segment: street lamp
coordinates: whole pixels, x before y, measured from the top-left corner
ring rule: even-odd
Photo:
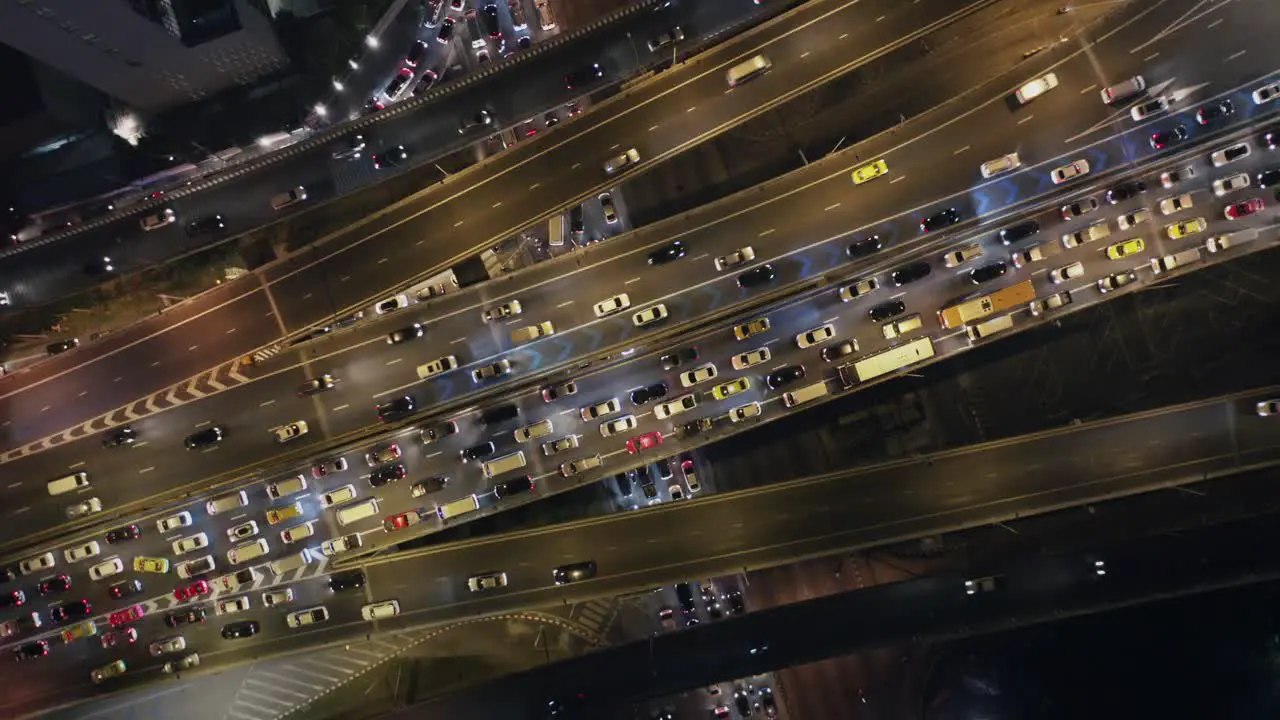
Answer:
[[[335,91],[342,92],[345,88],[344,84],[336,78],[332,80],[332,85]]]
[[[314,108],[316,114],[321,117],[326,117],[328,112],[326,107],[321,103],[317,103]]]
[[[379,46],[379,42],[377,38],[371,35],[365,37],[365,43],[369,49],[377,49]]]

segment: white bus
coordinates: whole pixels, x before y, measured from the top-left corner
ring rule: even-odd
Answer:
[[[479,504],[478,497],[474,494],[437,506],[437,514],[441,520],[447,520],[479,509]]]
[[[935,353],[931,338],[923,337],[864,358],[853,363],[841,366],[838,371],[840,379],[846,388],[858,382],[865,382],[902,369],[933,357]]]

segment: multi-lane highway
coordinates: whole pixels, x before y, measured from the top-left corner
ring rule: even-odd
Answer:
[[[136,645],[108,650],[92,637],[64,645],[46,628],[5,640],[5,651],[36,638],[50,639],[50,657],[28,661],[23,690],[11,693],[11,703],[44,702],[50,692],[70,697],[91,687],[88,683],[67,688],[66,673],[85,673],[119,656],[134,668],[124,685],[155,679],[158,665],[169,658],[149,659],[146,644],[180,633],[207,667],[291,651],[352,636],[518,608],[620,594],[681,579],[709,577],[870,544],[992,522],[1056,508],[1275,464],[1280,458],[1280,424],[1253,411],[1256,400],[1274,395],[1276,387],[903,461],[782,484],[470,542],[430,548],[361,564],[368,580],[363,588],[332,593],[327,583],[334,566],[321,560],[276,577],[264,563],[297,549],[281,544],[277,530],[303,520],[318,520],[318,534],[301,544],[317,546],[332,518],[322,518],[314,492],[300,494],[304,517],[268,527],[261,488],[251,490],[254,506],[209,517],[200,505],[192,506],[193,526],[170,533],[157,533],[152,515],[139,520],[141,539],[105,546],[103,557],[163,556],[175,562],[210,552],[218,565],[210,580],[237,568],[255,566],[261,576],[251,582],[252,592],[217,590],[192,602],[178,603],[168,594],[185,581],[168,574],[126,574],[95,583],[85,576],[87,561],[69,565],[60,556],[53,571],[69,574],[71,590],[42,600],[35,592],[36,573],[4,588],[23,589],[30,599],[23,612],[38,611],[48,620],[47,606],[87,598],[106,632],[105,614],[137,600],[146,608]],[[233,567],[226,563],[227,529],[253,519],[272,547],[272,555]],[[590,559],[598,563],[598,578],[567,586],[553,585],[551,571],[555,566]],[[287,629],[284,614],[324,604],[331,618],[314,628]],[[393,599],[400,603],[400,616],[371,625],[360,618],[362,605]],[[174,630],[161,624],[166,614],[196,606],[208,610],[207,622]],[[484,572],[506,572],[509,587],[475,594],[466,590],[467,577]],[[261,633],[253,638],[225,641],[218,636],[224,624],[245,618],[261,622]],[[205,532],[211,546],[176,559],[168,546],[172,539]],[[111,600],[105,586],[122,578],[142,579],[145,591],[129,600]],[[243,595],[249,598],[250,608],[234,615],[214,616],[215,604]],[[274,609],[263,607],[262,592],[291,588],[294,600]],[[374,533],[374,519],[352,527],[363,534]]]
[[[313,363],[137,423],[147,446],[105,452],[88,439],[10,464],[32,478],[50,477],[73,466],[111,477],[145,476],[140,484],[115,484],[103,497],[109,507],[151,496],[160,481],[166,487],[236,469],[276,452],[267,429],[302,418],[317,436],[352,433],[370,423],[369,403],[408,389],[425,405],[455,400],[474,385],[463,373],[511,346],[511,329],[552,319],[558,333],[509,353],[517,379],[561,360],[632,340],[636,334],[628,313],[600,321],[588,306],[622,289],[637,310],[661,299],[673,315],[668,324],[716,316],[748,293],[735,287],[732,273],[715,274],[710,258],[739,247],[749,222],[780,248],[772,259],[783,283],[827,272],[834,279],[854,276],[859,266],[843,266],[850,225],[871,221],[886,242],[916,236],[917,209],[876,221],[876,210],[918,198],[899,194],[917,184],[898,180],[916,176],[912,162],[938,167],[937,153],[912,135],[883,154],[890,164],[888,176],[851,190],[844,158],[832,158],[769,188],[784,199],[719,210],[730,217],[686,232],[680,237],[690,249],[686,257],[656,269],[644,265],[644,255],[666,224],[634,234],[627,252],[588,254],[579,270],[553,265],[510,281],[528,289],[495,297],[488,286],[433,302],[426,339],[404,346],[387,346],[381,333],[427,317],[408,311],[342,335],[346,350],[329,350]],[[773,330],[745,343],[734,342],[725,322],[697,341],[705,361],[715,362],[723,377],[694,389],[705,407],[663,422],[648,414],[651,406],[636,409],[638,428],[614,438],[602,438],[595,423],[579,423],[576,408],[615,396],[627,407],[626,390],[662,379],[671,399],[684,392],[674,372],[659,373],[652,357],[636,358],[610,371],[581,376],[578,395],[547,407],[534,391],[521,398],[523,420],[490,430],[465,421],[461,436],[424,450],[428,464],[411,468],[416,477],[447,474],[466,483],[447,492],[451,499],[490,486],[473,467],[461,468],[454,453],[493,434],[507,453],[517,445],[508,433],[521,422],[550,418],[555,429],[545,440],[576,434],[582,447],[543,459],[533,443],[524,446],[544,490],[573,485],[554,476],[558,463],[599,452],[613,471],[626,461],[625,438],[654,429],[669,435],[673,422],[710,414],[721,415],[739,404],[764,399],[766,415],[781,409],[763,386],[764,373],[786,363],[805,363],[815,379],[831,365],[816,360],[817,350],[799,350],[789,338],[831,320],[838,339],[858,338],[861,357],[888,345],[880,330],[863,319],[868,305],[897,295],[884,272],[904,260],[891,245],[883,260],[870,259],[861,266],[884,285],[876,295],[847,304],[839,302],[834,288],[799,298],[772,314]],[[1103,189],[1121,178],[1083,185],[1074,195],[1050,195],[1047,170],[1087,152],[1097,172],[1152,151],[1141,146],[1157,122],[1134,126],[1126,121],[1121,130],[1087,146],[1036,163],[1033,145],[1023,151],[1024,170],[951,196],[934,197],[921,207],[930,208],[950,199],[970,213],[998,219],[1010,202],[1039,215],[1045,230],[1019,248],[1040,242],[1057,249],[1060,235],[1104,222],[1113,235],[1011,273],[1004,282],[1032,278],[1039,295],[1073,289],[1073,308],[1099,298],[1092,281],[1126,267],[1148,267],[1148,258],[1200,244],[1220,226],[1242,225],[1233,254],[1266,245],[1272,238],[1253,240],[1262,216],[1228,224],[1214,204],[1208,231],[1178,242],[1161,237],[1166,224],[1199,214],[1196,207],[1165,217],[1157,208],[1160,164],[1141,171],[1151,191],[1113,208],[1101,200]],[[925,327],[946,352],[967,345],[958,331],[940,331],[932,314],[944,301],[973,287],[956,274],[1007,254],[987,229],[897,246],[926,256],[936,269],[929,278],[904,289],[908,311],[921,312]],[[956,186],[970,188],[973,158],[998,156],[1008,140],[977,140],[976,129],[1001,120],[1026,129],[1038,125],[1009,118],[1001,84],[951,122],[923,138],[954,131],[992,146],[950,155]],[[1077,53],[1056,69],[1064,85],[1030,106],[1038,112],[1063,112],[1074,106],[1078,130],[1090,129],[1091,114],[1109,115],[1092,93],[1065,92],[1087,68],[1086,53]],[[16,522],[35,530],[61,518],[62,505],[45,498],[38,482],[10,488]],[[729,357],[767,343],[775,357],[748,372],[753,388],[726,401],[712,401],[707,389],[734,376]],[[229,423],[225,447],[205,455],[179,450],[179,438],[209,422]],[[344,382],[314,403],[289,397],[304,375],[332,369]],[[937,260],[944,244],[966,245],[972,239],[984,244],[984,258],[950,270]],[[457,355],[464,368],[420,387],[413,368],[447,353]],[[1083,197],[1099,197],[1102,208],[1069,224],[1053,219],[1059,204]],[[1149,247],[1121,263],[1106,259],[1100,248],[1140,232]],[[506,324],[478,322],[480,311],[512,298],[520,299],[525,311]],[[1169,168],[1197,162],[1201,175],[1181,188],[1208,203],[1209,172],[1203,160],[1191,156],[1166,162]],[[1115,218],[1138,207],[1148,207],[1156,218],[1123,235]],[[1082,262],[1085,275],[1061,286],[1048,281],[1047,270]],[[798,206],[814,209],[782,232],[772,232],[778,211],[791,212]],[[1252,108],[1247,85],[1225,89],[1246,115]],[[602,288],[582,299],[577,290],[587,271]],[[1261,167],[1266,155],[1260,151],[1237,165],[1247,170]],[[847,215],[838,199],[853,193],[862,201]],[[1095,59],[1115,43],[1114,36],[1089,50]],[[1031,321],[1023,312],[1016,324]]]
[[[340,224],[362,222],[243,281],[233,282],[182,312],[187,321],[153,338],[154,328],[119,335],[55,359],[9,381],[0,398],[0,411],[16,420],[2,427],[6,448],[18,447],[196,374],[216,364],[330,318],[342,308],[368,307],[390,288],[402,288],[519,231],[532,221],[616,184],[603,170],[605,159],[634,144],[643,157],[638,170],[811,87],[830,75],[846,71],[973,6],[956,0],[929,0],[911,5],[819,2],[805,5],[783,19],[720,45],[679,68],[664,72],[576,118],[566,118],[549,132],[437,185],[435,170],[409,175],[414,196],[385,208],[396,199],[380,193]],[[725,70],[758,51],[771,54],[780,71],[726,93]],[[259,198],[264,205],[276,191],[297,183],[279,177],[271,190],[235,192],[241,202]],[[491,100],[462,94],[454,102],[468,115]],[[304,242],[311,242],[320,231],[303,215],[296,230]],[[873,27],[861,23],[862,14],[879,8],[885,19]],[[530,92],[538,83],[525,83],[515,94]]]

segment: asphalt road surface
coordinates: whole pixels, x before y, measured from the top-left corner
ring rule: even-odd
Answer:
[[[266,458],[277,452],[267,429],[299,419],[307,420],[317,438],[322,434],[342,436],[367,426],[369,418],[361,397],[383,400],[393,392],[412,390],[425,405],[455,400],[472,386],[458,371],[419,389],[411,368],[435,356],[406,357],[402,347],[385,345],[379,331],[424,318],[417,316],[367,325],[343,335],[348,347],[271,377],[134,424],[148,445],[108,453],[88,439],[9,464],[28,477],[50,477],[67,468],[84,468],[107,477],[148,476],[141,483],[107,489],[100,496],[109,508],[147,497],[159,502],[175,476],[190,480],[192,471],[203,477],[246,470],[246,462]],[[531,293],[485,299],[486,287],[437,302],[442,314],[427,326],[427,341],[479,326],[478,337],[449,340],[449,348],[465,363],[462,345],[479,349],[470,356],[491,360],[484,353],[510,347],[509,330],[528,321],[539,322],[552,315],[558,334],[505,355],[515,363],[517,377],[545,366],[552,355],[559,361],[634,337],[635,331],[627,315],[596,321],[584,302],[560,301],[570,290],[564,282],[582,283],[577,270],[567,280],[547,270],[547,277],[533,277]],[[696,341],[704,361],[716,362],[722,376],[716,382],[729,380],[728,357],[767,343],[774,357],[748,375],[752,388],[717,406],[710,405],[709,382],[694,390],[717,417],[739,404],[762,399],[767,416],[777,413],[776,395],[767,393],[761,381],[764,372],[789,363],[807,363],[813,381],[824,364],[814,360],[815,350],[802,351],[790,340],[795,334],[831,321],[839,338],[856,337],[863,356],[888,345],[878,328],[855,324],[873,298],[845,304],[838,301],[832,288],[801,297],[770,313],[774,330],[749,343],[736,343],[722,325]],[[579,395],[563,403],[545,407],[535,392],[519,398],[523,423],[550,417],[555,429],[545,440],[576,434],[582,447],[543,459],[533,446],[525,446],[540,492],[575,486],[580,480],[563,481],[554,474],[558,463],[600,451],[610,472],[623,469],[626,458],[624,438],[654,429],[669,435],[671,422],[657,422],[644,407],[636,410],[638,429],[613,438],[602,438],[594,423],[577,425],[575,409],[616,396],[625,407],[628,389],[662,380],[669,386],[669,398],[683,391],[673,373],[656,376],[653,359],[641,357],[611,370],[579,377]],[[622,287],[635,298],[632,307],[644,307],[639,298],[647,295],[665,301],[675,320],[714,316],[748,294],[734,287],[732,274],[713,275],[707,255],[727,252],[741,241],[741,234],[717,227],[688,242],[691,248],[709,250],[657,269],[647,269],[633,283],[621,279],[646,267],[639,249],[583,265],[593,270],[592,279],[614,287],[597,290],[597,298]],[[1197,207],[1165,218],[1153,207],[1155,219],[1143,225],[1148,248],[1118,264],[1101,254],[1102,241],[1067,251],[1012,275],[1033,278],[1041,296],[1069,286],[1077,307],[1099,298],[1092,281],[1124,267],[1140,267],[1143,281],[1152,277],[1146,260],[1152,255],[1195,246],[1221,226],[1240,225],[1247,228],[1237,232],[1238,253],[1267,246],[1271,237],[1245,244],[1267,220],[1258,214],[1241,223],[1222,220],[1218,203],[1206,215],[1208,231],[1176,243],[1159,237],[1164,223],[1198,214]],[[1016,202],[1038,215],[1047,228],[1040,235],[1052,246],[1058,234],[1107,219],[1115,240],[1122,238],[1113,218],[1139,204],[1154,206],[1159,170],[1199,161],[1202,174],[1184,187],[1209,203],[1207,165],[1193,154],[1139,170],[1152,190],[1134,201],[1112,208],[1107,205],[1070,225],[1050,224],[1058,204],[1082,196],[1099,196],[1105,184],[1085,185],[1073,196],[1049,195],[1044,170],[1079,154],[1075,151],[965,194],[975,211],[999,222],[1002,204]],[[792,192],[788,212],[800,201],[815,210],[809,214],[819,225],[799,228],[788,240],[826,239],[792,249],[775,263],[783,280],[795,280],[823,273],[852,277],[854,270],[841,267],[843,246],[848,242],[847,221],[835,212],[817,212],[837,193],[849,193],[846,172],[817,164],[814,171],[826,180],[815,185],[807,178],[790,179],[815,198]],[[410,463],[415,480],[427,475],[449,475],[465,484],[451,486],[442,499],[452,499],[474,492],[487,492],[490,483],[471,468],[460,469],[451,453],[493,436],[500,446],[516,446],[514,440],[501,440],[517,423],[497,429],[480,428],[464,419],[464,434],[440,445],[421,449],[426,465]],[[937,270],[927,279],[906,288],[907,309],[922,312],[925,329],[938,341],[941,352],[963,349],[968,343],[958,331],[940,332],[931,311],[972,285],[954,275],[986,261],[978,259],[950,272],[934,261]],[[15,523],[32,530],[60,521],[63,502],[47,498],[39,484],[25,483],[9,488]],[[1137,157],[1149,128],[1124,126],[1127,131],[1102,139],[1087,150],[1097,167]],[[908,148],[900,159],[890,152],[891,176],[857,189],[860,193],[883,192],[893,204],[901,200],[892,194],[914,185],[894,181],[910,174],[910,161],[937,163],[936,152]],[[985,243],[984,257],[993,258],[1006,252],[985,228],[975,232],[899,245],[932,258],[945,246],[965,244],[972,239]],[[209,422],[228,422],[229,436],[224,447],[207,454],[192,454],[179,449],[180,437]],[[319,397],[319,402],[298,401],[289,395],[307,373],[331,369],[344,380],[337,391]],[[478,311],[513,296],[520,298],[526,310],[510,324],[484,326],[477,322]],[[1075,283],[1056,287],[1046,279],[1046,270],[1067,265],[1077,258],[1084,264],[1085,274]],[[877,227],[885,239],[916,234],[903,226],[916,221],[920,211],[911,210]],[[1000,102],[979,103],[961,125],[978,118],[987,123],[1007,111]],[[899,254],[891,260],[868,261],[864,268],[878,275],[884,287],[877,294],[890,296],[885,270],[903,261]],[[1259,152],[1236,164],[1245,170],[1260,168],[1266,154]],[[1060,92],[1038,100],[1043,103],[1058,97],[1078,104],[1083,94]],[[398,512],[421,506],[402,497],[387,511]],[[968,165],[968,159],[952,155],[959,172]],[[778,213],[780,206],[767,204],[753,211]],[[389,385],[396,373],[407,375],[408,382]],[[676,419],[681,420],[707,414],[698,409]],[[1081,111],[1100,106],[1090,96]],[[1023,312],[1015,320],[1021,326],[1031,319]],[[68,459],[65,451],[78,448],[83,452]],[[1063,78],[1069,77],[1066,65],[1057,70]],[[535,307],[547,308],[535,316]],[[1082,54],[1073,61],[1086,62]]]
[[[221,591],[181,605],[172,599],[173,576],[143,575],[146,616],[136,624],[140,637],[137,645],[109,652],[91,638],[63,645],[52,635],[50,658],[25,663],[23,688],[10,691],[9,707],[31,707],[94,690],[89,682],[67,687],[64,677],[99,667],[118,655],[134,666],[124,685],[153,679],[158,661],[147,660],[146,644],[179,632],[208,668],[340,641],[372,631],[384,632],[476,615],[621,594],[678,580],[727,574],[741,568],[770,566],[850,548],[995,522],[1036,512],[1271,465],[1280,457],[1280,425],[1253,412],[1256,400],[1276,391],[1270,389],[938,454],[928,459],[899,462],[606,517],[418,551],[364,564],[367,582],[361,589],[331,592],[323,558],[276,579],[265,566],[248,596],[252,607],[231,617],[214,617],[213,606],[232,597]],[[175,534],[206,533],[213,552],[218,568],[211,577],[231,569],[220,556],[230,544],[225,529],[246,519],[238,513],[210,517],[196,506],[194,526]],[[87,598],[101,614],[124,605],[105,596],[105,581],[94,583],[84,576],[85,561],[69,566],[59,559],[57,567],[71,576],[72,589],[53,602]],[[597,561],[601,575],[571,587],[553,586],[550,571],[555,565],[589,559]],[[109,546],[106,554],[170,556],[168,541],[146,523],[142,537],[130,545]],[[193,603],[209,609],[209,622],[172,631],[160,625],[162,616]],[[281,614],[318,605],[327,607],[331,619],[313,629],[286,630]],[[466,577],[486,570],[507,572],[508,588],[477,594],[466,591]],[[251,639],[224,641],[217,636],[222,624],[233,619],[258,619],[263,632]],[[400,616],[371,625],[359,619],[362,605],[392,599],[400,603]],[[259,593],[283,586],[293,589],[294,601],[278,608],[264,608]],[[243,511],[264,530],[276,558],[283,549],[257,508],[262,496],[255,492],[255,507]],[[304,519],[326,524],[313,497],[303,497]],[[20,583],[32,600],[22,611],[43,610],[50,600],[38,598],[29,581]],[[41,633],[6,642],[4,650],[50,633]]]

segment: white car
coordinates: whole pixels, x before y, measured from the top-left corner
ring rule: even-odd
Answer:
[[[640,162],[641,158],[639,153],[635,148],[631,148],[622,153],[607,160],[604,165],[604,169],[607,174],[611,175],[625,168]]]
[[[879,288],[878,280],[874,277],[869,277],[857,280],[851,284],[841,287],[838,294],[842,302],[849,302],[857,298],[873,292]]]
[[[281,541],[288,544],[310,537],[314,534],[314,521],[291,527],[280,532]]]
[[[1134,105],[1130,111],[1131,118],[1136,122],[1140,122],[1150,116],[1160,112],[1168,111],[1170,104],[1168,97],[1157,97],[1150,100]]]
[[[1112,290],[1118,289],[1137,280],[1136,271],[1130,270],[1112,274],[1098,280],[1096,284],[1100,293],[1106,293]]]
[[[238,597],[221,601],[216,604],[215,614],[220,615],[231,614],[248,610],[251,606],[250,598],[247,594]]]
[[[360,537],[357,533],[351,535],[343,536],[324,541],[320,547],[322,554],[329,557],[334,556],[360,546]]]
[[[84,559],[96,556],[100,553],[100,544],[96,541],[90,541],[81,545],[70,548],[64,551],[65,560],[69,563],[74,563]]]
[[[251,520],[231,527],[226,531],[228,539],[234,542],[248,538],[259,533],[259,529],[256,521]]]
[[[1253,91],[1251,95],[1254,103],[1260,105],[1274,100],[1280,96],[1280,82],[1275,82],[1263,86]]]
[[[1017,152],[1007,154],[983,163],[980,168],[983,178],[987,179],[1003,173],[1011,171],[1021,166],[1021,162]]]
[[[1090,166],[1086,159],[1080,159],[1068,164],[1057,168],[1050,172],[1050,177],[1054,184],[1060,184],[1074,178],[1081,177],[1090,173]]]
[[[629,414],[600,424],[600,436],[607,438],[622,432],[630,431],[636,428],[638,423],[634,415]]]
[[[1170,189],[1179,183],[1185,182],[1198,176],[1194,167],[1187,166],[1174,170],[1168,171],[1161,173],[1161,184],[1166,189]]]
[[[358,496],[354,485],[348,484],[321,495],[320,501],[323,508],[330,508],[353,500]]]
[[[89,570],[89,575],[91,579],[97,581],[123,573],[124,569],[123,561],[117,557],[113,559],[91,566]]]
[[[667,318],[669,314],[665,304],[658,304],[637,312],[633,314],[633,324],[637,327],[643,327]]]
[[[1025,104],[1048,91],[1058,86],[1058,80],[1055,74],[1051,72],[1043,76],[1030,81],[1026,83],[1016,90],[1015,95],[1020,104]]]
[[[276,589],[262,593],[262,601],[265,607],[273,607],[291,602],[294,600],[293,588]]]
[[[548,456],[571,449],[577,448],[580,444],[578,436],[574,435],[570,435],[556,440],[543,443],[541,447],[544,456]]]
[[[329,611],[323,606],[317,606],[315,607],[289,613],[286,618],[288,627],[293,628],[299,628],[304,626],[326,622],[329,618]]]
[[[361,615],[367,621],[371,621],[395,616],[399,614],[400,608],[398,601],[394,600],[391,600],[363,605],[361,609]]]
[[[1082,262],[1076,262],[1069,265],[1057,268],[1049,272],[1049,278],[1053,284],[1059,284],[1068,280],[1081,277],[1084,273],[1084,267]]]
[[[771,358],[771,350],[767,347],[762,347],[733,356],[731,361],[732,367],[736,370],[744,370],[753,366],[768,362]]]
[[[1123,230],[1129,229],[1150,219],[1151,215],[1148,209],[1142,208],[1127,214],[1122,215],[1117,218],[1118,227]]]
[[[175,661],[166,662],[162,667],[162,672],[169,674],[186,670],[196,667],[200,665],[200,658],[198,653],[191,653]]]
[[[179,528],[191,526],[193,521],[190,511],[183,511],[176,514],[157,521],[156,524],[157,528],[160,533],[166,533]]]
[[[684,500],[684,493],[683,489],[680,485],[674,484],[669,486],[669,496],[672,501]]]
[[[1251,183],[1251,179],[1249,175],[1244,173],[1240,173],[1225,178],[1214,180],[1212,184],[1215,195],[1220,197],[1237,190],[1249,187]]]
[[[383,300],[375,306],[375,310],[378,315],[389,313],[409,306],[409,301],[406,294],[398,294]]]
[[[1263,417],[1268,417],[1280,414],[1280,399],[1269,399],[1257,403],[1255,409],[1258,416]]]
[[[833,324],[825,324],[825,325],[800,333],[795,336],[795,342],[800,349],[804,349],[831,339],[835,334]]]
[[[620,401],[616,398],[612,398],[606,401],[592,405],[580,408],[580,415],[583,421],[589,421],[601,418],[621,411],[621,406]]]
[[[943,258],[944,267],[953,268],[982,256],[983,252],[981,245],[975,243],[944,253]]]
[[[421,379],[425,380],[445,373],[457,369],[459,363],[455,355],[450,355],[428,362],[418,369],[418,374]]]
[[[22,575],[26,575],[51,568],[55,565],[56,560],[52,552],[47,552],[35,557],[24,560],[19,563],[19,570]]]
[[[1231,235],[1228,234],[1209,237],[1205,242],[1205,247],[1208,252],[1213,253],[1219,252],[1227,249],[1232,246]]]
[[[616,207],[613,201],[612,194],[607,192],[599,195],[598,200],[600,201],[605,222],[610,225],[616,224],[619,220]]]
[[[141,218],[140,223],[141,228],[145,231],[151,231],[166,226],[175,222],[177,218],[175,212],[170,208],[166,208],[158,212]]]
[[[631,305],[629,297],[626,293],[623,293],[599,302],[594,305],[593,309],[595,314],[599,319],[628,309]]]
[[[1032,301],[1029,305],[1029,311],[1033,316],[1038,317],[1049,311],[1058,309],[1073,302],[1069,291],[1063,291],[1050,296]]]
[[[752,402],[734,408],[729,411],[729,415],[730,421],[735,423],[744,421],[751,418],[758,417],[762,414],[762,407],[759,402]]]
[[[505,572],[498,572],[479,575],[468,578],[467,585],[468,589],[472,592],[478,592],[505,587],[507,586],[507,576]]]
[[[597,454],[560,464],[559,471],[563,477],[569,477],[577,475],[587,470],[598,468],[603,465],[601,455]]]
[[[682,386],[687,388],[692,387],[700,383],[713,379],[718,375],[718,371],[713,363],[708,363],[680,374],[680,379]]]
[[[1249,144],[1245,142],[1241,142],[1221,149],[1212,153],[1210,157],[1212,164],[1216,167],[1220,167],[1235,161],[1248,157],[1251,153],[1251,148]]]
[[[482,319],[486,322],[503,319],[522,314],[522,303],[518,300],[512,300],[485,311],[482,314]]]
[[[103,505],[100,499],[96,497],[91,497],[69,506],[65,507],[65,515],[69,518],[76,518],[98,513],[103,510]]]
[[[173,552],[175,556],[180,556],[189,552],[207,547],[209,543],[206,533],[199,533],[194,535],[182,538],[172,543]]]
[[[273,430],[274,439],[279,444],[284,444],[292,441],[308,433],[309,430],[308,425],[305,421],[300,420],[295,422],[278,427]]]
[[[1163,215],[1170,215],[1193,207],[1193,202],[1190,193],[1179,195],[1163,199],[1159,203],[1159,209]]]
[[[148,648],[149,652],[152,656],[159,656],[166,653],[180,652],[186,649],[187,645],[184,637],[179,635],[151,643]]]
[[[659,404],[654,409],[654,414],[656,419],[662,420],[695,408],[697,407],[698,401],[695,395],[691,393],[679,397]]]
[[[736,250],[726,255],[715,258],[714,264],[717,271],[722,271],[738,267],[754,260],[756,256],[754,250],[750,245]]]

